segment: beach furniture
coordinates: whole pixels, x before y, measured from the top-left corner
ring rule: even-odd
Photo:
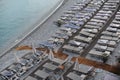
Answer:
[[[23,57],[29,61],[28,64],[29,62],[33,64],[33,65],[39,63],[40,61],[40,57],[36,56],[33,54],[31,55],[25,55],[27,56]]]
[[[111,36],[112,36],[113,33],[108,31],[104,31],[103,30],[102,35]]]
[[[114,22],[109,25],[115,27],[119,28],[120,24],[119,26],[120,22],[115,19],[112,21]]]
[[[24,80],[38,80],[36,78],[29,76]]]
[[[101,10],[97,13],[108,14],[112,14],[112,11],[108,11],[107,9],[107,11],[103,10]]]
[[[100,30],[101,28],[101,26],[89,25],[88,24],[84,26],[84,28],[91,29],[96,29]]]
[[[87,25],[99,26],[101,26],[102,28],[103,24],[104,23],[99,23],[90,21],[90,22],[87,23]]]
[[[6,77],[0,74],[0,80],[8,80]]]
[[[108,27],[106,30],[109,31],[114,32],[112,33],[117,32],[117,28]]]
[[[71,40],[67,43],[74,46],[80,46],[81,42],[73,40]]]
[[[95,50],[96,48],[96,50],[104,52],[107,48],[107,46],[99,45],[97,43],[94,47]]]
[[[34,74],[38,76],[41,80],[45,80],[49,75],[48,73],[42,70],[37,70]]]
[[[81,36],[75,36],[74,39],[79,41],[84,42],[89,44],[92,40],[92,38],[90,37],[86,38]]]
[[[46,41],[49,41],[58,45],[62,45],[65,41],[65,39],[61,38],[62,39],[54,38],[50,38]]]
[[[93,70],[93,67],[82,64],[80,64],[77,66],[79,67],[78,70],[74,67],[73,70],[78,71],[82,73],[87,75],[89,72]]]
[[[86,43],[74,40],[71,40],[67,43],[69,44],[76,47],[80,47],[84,48],[88,46],[88,44]]]
[[[107,51],[110,51],[112,53],[114,50],[115,49],[111,47],[107,47]]]
[[[75,12],[71,10],[69,10],[63,13],[67,14],[75,14]]]
[[[119,26],[120,23],[118,21],[114,20],[113,23],[110,24],[110,28],[111,27],[115,28],[120,29],[120,24]]]
[[[53,48],[57,46],[57,45],[47,41],[43,42],[42,41],[39,45],[41,46],[39,47],[48,48]]]
[[[100,51],[95,51],[97,50],[93,49],[88,53],[91,55],[97,57],[101,57],[104,53]]]
[[[53,71],[59,67],[51,63],[46,63],[42,66],[45,68],[49,70]]]
[[[101,45],[107,45],[109,41],[108,40],[100,39],[99,39],[97,43]]]
[[[114,75],[106,74],[104,78],[104,80],[119,80],[119,77],[118,77]]]
[[[107,22],[105,20],[95,19],[94,18],[90,20],[94,22],[99,22],[105,24]]]
[[[93,17],[96,19],[107,20],[110,18],[106,16],[97,16],[97,15]]]
[[[112,40],[112,37],[103,35],[102,34],[101,39],[109,40]]]
[[[72,36],[72,32],[67,32],[60,30],[55,32],[57,33],[55,34],[61,34],[69,36],[69,37]]]
[[[71,23],[63,25],[65,27],[75,29],[79,29],[80,27],[75,25]]]
[[[65,27],[61,27],[60,30],[63,31],[71,32],[72,33],[76,33],[78,31],[75,29]]]
[[[11,71],[5,70],[1,72],[1,76],[2,74],[5,78],[10,79],[13,75],[14,77],[14,73]]]
[[[104,13],[100,13],[100,12],[95,15],[97,16],[106,16],[110,17],[111,15],[107,13],[106,14]]]
[[[71,73],[68,73],[66,77],[69,79],[67,80],[85,80],[85,79],[87,76],[83,74],[81,75],[76,74],[73,72],[69,72]]]
[[[80,47],[76,47],[71,45],[64,45],[63,47],[64,51],[63,52],[65,51],[75,53],[79,54],[80,53],[83,51],[83,47],[79,46]]]
[[[95,34],[90,33],[83,31],[81,31],[80,34],[84,36],[91,37],[91,38],[95,37]]]
[[[64,60],[62,60],[58,58],[55,58],[51,60],[54,62],[60,64],[60,65],[64,63]]]
[[[72,51],[74,47],[73,47],[69,45],[65,45],[64,44],[63,49],[67,51],[71,51],[72,53]]]
[[[109,47],[113,47],[113,48],[118,44],[114,41],[109,41],[108,44]]]
[[[22,66],[18,64],[14,64],[12,65],[7,69],[13,71],[16,73],[17,71],[21,71],[21,68]]]
[[[70,37],[64,34],[55,34],[51,36],[54,38],[63,39],[67,40],[67,39]]]

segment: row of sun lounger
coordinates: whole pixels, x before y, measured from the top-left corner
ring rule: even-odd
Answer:
[[[76,61],[75,63],[67,61],[67,59],[64,63],[64,60],[57,60],[59,61],[52,59],[50,61],[50,59],[45,63],[38,68],[37,70],[32,73],[27,77],[23,80],[63,80],[61,79],[68,80],[84,80],[90,75],[87,75],[94,71],[94,68],[93,67],[81,64],[80,64]]]
[[[40,53],[36,53],[32,54],[34,53],[29,53],[20,59],[19,59],[14,63],[12,64],[0,73],[0,76],[1,74],[4,79],[1,80],[20,80],[18,79],[22,78],[23,75],[27,74],[27,72],[32,71],[30,70],[37,66],[43,63],[47,56],[46,54],[45,56],[45,54],[41,52],[42,53],[38,52]]]
[[[70,62],[65,62],[64,64],[64,60],[62,60],[55,58],[55,61],[53,57],[53,59],[50,60],[50,59],[45,63],[42,65],[35,71],[31,74],[29,75],[31,76],[29,76],[24,80],[30,80],[28,79],[32,80],[29,78],[31,77],[35,79],[33,80],[57,80],[55,79],[59,80],[61,77],[65,72],[66,71],[74,64]]]
[[[69,43],[63,46],[64,51],[62,52],[67,53],[65,52],[69,53],[70,52],[80,54],[90,45],[90,43],[94,42],[94,38],[95,40],[97,36],[102,30],[105,26],[107,22],[111,17],[115,10],[116,10],[117,5],[116,1],[114,4],[116,4],[116,8],[115,6],[114,8],[115,5],[111,5],[114,3],[110,3],[109,0],[107,0],[109,1],[104,3],[105,5],[98,11],[99,12],[95,14],[91,20],[90,18],[90,21],[85,24],[79,33],[79,34],[74,37],[73,38],[72,43],[71,40],[68,42]],[[112,8],[112,10],[109,9],[110,8]],[[107,9],[105,9],[105,8],[109,8]],[[117,38],[112,38],[115,39]],[[112,43],[114,42],[109,42]],[[106,36],[105,38],[107,38]],[[108,49],[110,49],[109,47]],[[107,7],[108,6],[110,7]]]
[[[75,34],[81,27],[81,26],[74,23],[75,22],[77,21],[77,24],[79,22],[82,26],[83,24],[84,23],[81,24],[81,20],[84,21],[85,24],[84,18],[85,20],[84,16],[90,16],[88,17],[92,17],[92,13],[91,16],[89,12],[88,13],[82,12],[84,13],[81,13],[75,10],[76,11],[72,10],[74,11],[71,10],[70,12],[70,10],[66,12],[63,14],[69,17],[70,17],[71,13],[73,15],[72,20],[71,18],[69,22],[66,22],[66,24],[63,24],[61,28],[60,26],[60,29],[57,31],[56,32],[49,40],[48,38],[48,42],[57,45],[55,46],[60,46],[66,42],[68,39],[69,41],[69,38]],[[86,1],[84,5],[80,3],[78,3],[75,5],[73,6],[83,7],[83,8],[92,0],[87,0],[89,1]],[[87,17],[86,17],[86,21],[87,19]],[[83,10],[86,11],[88,10]],[[73,14],[74,13],[76,14]]]
[[[89,53],[91,55],[95,57],[102,57],[106,54],[107,57],[109,57],[112,53],[116,47],[119,41],[120,37],[120,23],[117,21],[120,21],[120,19],[118,19],[119,17],[117,16],[120,16],[120,12],[118,11],[116,14],[115,18],[113,20],[109,26],[105,31],[103,31],[100,37],[97,42],[97,43],[94,47]]]

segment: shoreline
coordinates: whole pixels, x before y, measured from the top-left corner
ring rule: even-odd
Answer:
[[[18,45],[25,39],[39,28],[43,24],[65,3],[66,0],[62,0],[62,1],[58,2],[58,4],[56,4],[57,7],[52,12],[50,12],[50,14],[46,17],[38,24],[35,27],[32,28],[32,30],[29,31],[28,33],[26,33],[26,35],[22,37],[21,39],[16,39],[15,42],[13,43],[12,46],[9,46],[9,48],[7,50],[3,50],[4,52],[0,54],[0,58],[1,58],[6,55],[11,50]],[[57,5],[58,5],[58,6]],[[48,14],[48,13],[47,13]],[[6,47],[6,46],[5,47]]]

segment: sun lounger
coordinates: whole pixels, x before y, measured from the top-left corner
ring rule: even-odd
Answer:
[[[99,51],[93,50],[92,50],[88,53],[93,56],[101,57],[104,53]]]
[[[109,27],[105,30],[113,32],[117,32],[117,28],[113,28]]]
[[[65,50],[70,51],[73,52],[71,51],[75,48],[69,45],[64,45],[63,48]]]
[[[70,23],[71,24],[67,24],[63,25],[64,27],[69,28],[75,29],[79,29],[80,27]]]
[[[107,46],[105,46],[97,44],[94,46],[94,50],[95,48],[96,50],[104,52],[107,48]]]
[[[93,68],[93,67],[82,64],[79,64],[78,68],[79,66],[79,70],[77,70],[74,66],[73,70],[79,71],[84,74],[90,73],[88,72],[94,69]]]
[[[80,34],[90,37],[93,37],[91,38],[95,37],[95,34],[90,33],[82,31],[81,30]]]
[[[39,44],[41,48],[42,47],[45,48],[43,47],[48,48],[53,48],[57,46],[56,44],[51,43],[47,41],[43,42]]]
[[[100,30],[101,28],[101,26],[100,26],[88,25],[88,24],[83,27],[85,28],[92,29],[96,29]]]
[[[58,66],[51,63],[45,63],[43,66],[43,67],[52,71],[53,71],[58,68]]]
[[[66,39],[66,41],[69,37],[67,35],[63,34],[55,34],[51,36],[54,38],[62,39]]]
[[[112,40],[118,42],[119,38],[117,37],[112,37]]]
[[[102,28],[103,24],[104,23],[99,23],[90,21],[90,22],[87,23],[87,25],[99,26],[101,26]]]
[[[106,31],[104,31],[103,30],[102,35],[111,36],[112,36],[112,32]]]
[[[109,47],[113,47],[114,48],[115,47],[117,43],[114,41],[109,41],[108,44]]]
[[[74,33],[78,30],[74,29],[73,29],[65,27],[61,27],[60,30],[70,32]]]
[[[36,78],[29,76],[24,80],[38,80]]]
[[[109,17],[105,16],[94,16],[95,19],[98,19],[105,20],[105,21],[109,19]]]
[[[90,33],[97,34],[98,32],[98,30],[96,29],[82,29],[82,31],[89,32]]]
[[[112,15],[105,13],[107,14],[103,13],[97,13],[96,16],[106,16],[110,17]]]
[[[92,40],[92,38],[90,37],[86,38],[81,36],[76,36],[73,38],[82,42],[88,43],[89,44]]]
[[[110,47],[109,48],[108,46],[107,51],[113,52],[114,50],[114,48]]]
[[[112,11],[109,11],[101,10],[97,13],[109,14],[112,14]]]
[[[105,20],[95,19],[94,18],[90,20],[94,22],[99,22],[105,24],[107,22]]]
[[[41,70],[37,70],[35,73],[35,75],[39,76],[42,80],[44,80],[50,75],[46,72]]]
[[[109,25],[114,28],[120,29],[120,22],[119,21],[115,21],[115,20]]]
[[[68,75],[67,73],[67,78],[71,80],[83,80],[88,76],[84,76],[84,77],[79,75],[72,72],[71,71]]]
[[[15,74],[11,71],[5,70],[1,72],[1,75],[5,76],[8,80],[9,79]]]
[[[75,12],[71,10],[69,10],[63,13],[67,14],[75,14]]]
[[[101,45],[105,45],[104,46],[108,44],[109,41],[108,40],[100,39],[99,39],[97,43]]]
[[[80,46],[81,42],[73,40],[71,40],[67,43],[74,46]]]
[[[102,34],[101,39],[110,40],[112,40],[112,37],[111,36],[107,36],[103,35]]]

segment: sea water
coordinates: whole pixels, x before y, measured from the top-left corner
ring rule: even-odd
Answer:
[[[7,46],[10,46],[11,44],[13,42],[20,37],[24,33],[28,33],[25,31],[29,31],[27,30],[34,28],[33,24],[34,26],[36,23],[37,22],[44,18],[48,15],[50,14],[47,14],[53,11],[51,10],[54,10],[57,5],[62,0],[0,0],[0,49],[2,49],[7,44]],[[9,43],[10,43],[9,45],[8,44]]]

